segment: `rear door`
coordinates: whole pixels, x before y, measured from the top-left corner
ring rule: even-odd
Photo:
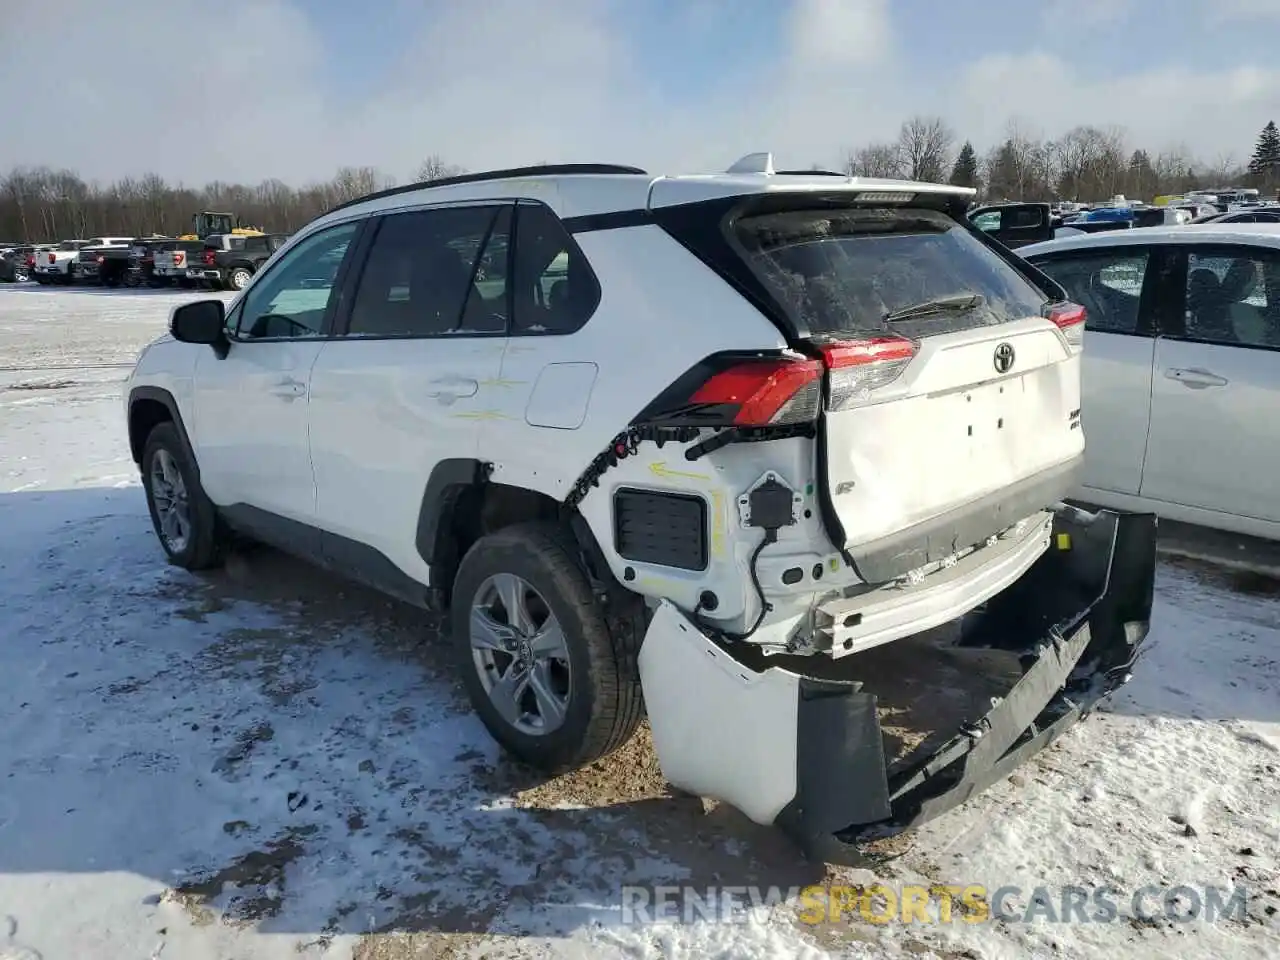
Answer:
[[[1155,313],[1167,303],[1172,257],[1158,248],[1119,245],[1033,258],[1032,262],[1065,288],[1072,299],[1086,308],[1086,329],[1082,371],[1082,420],[1086,444],[1084,486],[1137,496],[1141,483],[1151,404],[1152,367],[1155,353]]]
[[[1050,204],[1031,203],[1027,204],[1011,204],[975,209],[969,213],[970,220],[978,229],[1010,248],[1014,248],[1055,238]]]
[[[478,278],[485,248],[507,245],[511,219],[510,203],[491,203],[391,213],[370,224],[374,232],[349,304],[338,317],[336,335],[321,351],[311,375],[310,445],[317,486],[317,520],[324,531],[374,549],[409,576],[427,584],[430,570],[416,548],[414,535],[430,475],[440,461],[474,456],[493,404],[507,332],[509,304],[505,274],[506,257],[493,258],[484,280]],[[339,550],[342,542],[328,537],[326,549]],[[342,564],[344,558],[337,552],[330,559]]]
[[[1169,313],[1156,346],[1152,396],[1151,427],[1141,493],[1145,497],[1239,519],[1234,528],[1244,533],[1258,532],[1248,521],[1280,522],[1280,431],[1274,411],[1280,410],[1280,250],[1263,246],[1208,244],[1182,244],[1178,291],[1181,309]]]
[[[1061,313],[1058,324],[1047,318],[1049,295],[946,214],[920,207],[794,210],[739,217],[734,230],[753,270],[792,316],[804,318],[813,339],[825,349],[829,371],[821,447],[830,500],[852,557],[865,557],[860,575],[887,579],[981,541],[1038,509],[1074,476],[1083,448],[1079,414],[1079,311]],[[917,542],[910,550],[895,551],[894,544],[907,536]]]

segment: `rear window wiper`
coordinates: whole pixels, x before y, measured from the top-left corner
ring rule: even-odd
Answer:
[[[881,320],[886,323],[917,318],[944,313],[967,312],[985,304],[985,297],[979,294],[962,295],[936,298],[886,313]]]

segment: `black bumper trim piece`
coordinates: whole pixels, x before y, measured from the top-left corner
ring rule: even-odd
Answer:
[[[1051,548],[1024,576],[992,600],[968,623],[959,642],[964,646],[996,648],[1016,654],[1023,665],[1022,677],[990,710],[924,756],[912,755],[887,768],[874,693],[857,684],[802,680],[798,696],[796,796],[775,821],[811,858],[833,864],[866,865],[860,845],[866,840],[918,826],[958,806],[1005,777],[1022,762],[1051,743],[1127,678],[1148,631],[1154,594],[1156,522],[1154,515],[1099,511],[1089,523],[1066,515],[1055,518],[1055,541],[1064,533],[1069,546]]]

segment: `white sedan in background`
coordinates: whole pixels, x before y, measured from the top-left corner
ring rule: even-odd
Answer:
[[[1082,389],[1082,421],[1086,436],[1085,486],[1079,498],[1102,506],[1153,512],[1166,519],[1280,541],[1280,224],[1206,224],[1195,228],[1157,227],[1100,233],[1027,245],[1016,252],[1058,281],[1087,310]]]

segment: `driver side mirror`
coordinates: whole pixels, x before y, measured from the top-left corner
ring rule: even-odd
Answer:
[[[211,345],[220,358],[226,356],[230,346],[225,329],[225,306],[222,300],[208,299],[186,304],[174,308],[170,320],[170,331],[175,340],[186,343]]]

